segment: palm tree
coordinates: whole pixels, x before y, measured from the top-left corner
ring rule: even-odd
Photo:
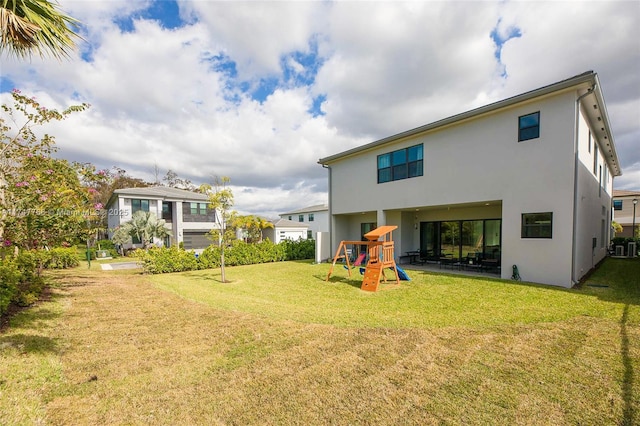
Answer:
[[[58,59],[69,56],[69,52],[75,47],[74,38],[81,38],[74,30],[79,27],[79,21],[63,13],[57,5],[47,0],[0,0],[0,52],[7,50],[16,56],[26,58],[36,51],[41,57],[47,53]]]
[[[142,211],[137,211],[133,215],[131,220],[125,223],[116,230],[112,238],[115,243],[122,244],[129,242],[129,239],[137,238],[143,244],[143,248],[148,248],[151,244],[154,237],[159,238],[164,238],[170,235],[170,231],[165,226],[165,221],[162,219],[158,219],[154,213]]]

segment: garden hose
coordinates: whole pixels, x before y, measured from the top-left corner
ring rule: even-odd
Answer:
[[[513,268],[513,271],[511,279],[513,280],[520,281],[521,279],[521,277],[520,277],[517,265],[513,265],[512,270]]]

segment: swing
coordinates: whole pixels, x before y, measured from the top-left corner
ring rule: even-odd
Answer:
[[[352,269],[357,266],[361,266],[363,264],[364,260],[366,257],[366,253],[361,253],[350,267],[348,265],[344,265],[342,266],[346,269]]]

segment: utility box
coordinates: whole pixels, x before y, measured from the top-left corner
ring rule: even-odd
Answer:
[[[617,245],[615,248],[615,255],[618,256],[624,256],[624,246],[620,245]]]
[[[630,242],[628,243],[627,256],[630,257],[637,257],[637,251],[636,242]]]

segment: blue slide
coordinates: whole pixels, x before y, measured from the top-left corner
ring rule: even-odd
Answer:
[[[409,277],[403,269],[396,265],[396,269],[400,280],[410,281],[410,279]],[[391,267],[390,269],[392,269]]]

